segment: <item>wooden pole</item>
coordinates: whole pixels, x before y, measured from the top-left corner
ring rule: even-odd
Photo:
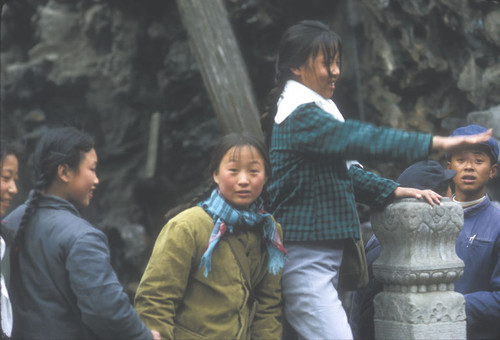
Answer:
[[[249,77],[228,17],[227,11],[222,0],[176,0],[177,4],[184,26],[187,30],[191,47],[199,64],[203,79],[211,100],[216,115],[224,133],[234,132],[249,131],[259,137],[263,138],[257,106]]]

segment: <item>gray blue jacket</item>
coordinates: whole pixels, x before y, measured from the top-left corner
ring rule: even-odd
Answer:
[[[485,200],[474,206],[464,209],[464,226],[459,235],[456,242],[456,253],[465,263],[464,275],[455,283],[455,291],[464,294],[466,304],[467,326],[467,339],[500,339],[500,209],[492,204],[487,195]]]
[[[18,255],[19,267],[12,263],[10,289],[14,315],[13,338],[26,339],[152,339],[151,333],[139,319],[110,264],[110,256],[106,235],[81,218],[75,207],[67,201],[55,196],[41,196],[38,208],[25,229],[25,241],[20,247]],[[27,205],[23,204],[6,217],[7,228],[16,232]],[[16,257],[12,252],[12,261]]]

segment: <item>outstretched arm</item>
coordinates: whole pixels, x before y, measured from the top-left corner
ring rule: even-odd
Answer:
[[[489,129],[485,132],[480,134],[465,136],[464,135],[460,136],[445,137],[439,136],[434,136],[432,142],[432,149],[438,151],[452,151],[457,148],[463,147],[468,145],[472,145],[480,143],[485,142],[492,136],[492,129]]]
[[[385,204],[392,199],[412,198],[425,199],[430,205],[439,204],[442,196],[431,190],[423,190],[407,187],[403,187],[391,180],[383,178],[373,173],[364,170],[356,166],[352,166],[349,170],[352,179],[355,192],[356,200],[370,205],[381,206]]]

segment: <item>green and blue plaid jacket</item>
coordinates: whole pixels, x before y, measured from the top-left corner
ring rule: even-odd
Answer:
[[[345,239],[352,237],[359,238],[359,220],[356,209],[355,198],[371,205],[383,205],[398,185],[393,181],[363,170],[356,166],[346,167],[346,160],[353,159],[360,161],[367,160],[392,161],[397,160],[413,162],[427,158],[433,138],[430,134],[375,127],[371,124],[353,120],[339,121],[312,102],[298,107],[280,124],[274,124],[270,152],[273,175],[268,187],[271,200],[271,210],[275,218],[283,227],[285,241],[305,241]]]

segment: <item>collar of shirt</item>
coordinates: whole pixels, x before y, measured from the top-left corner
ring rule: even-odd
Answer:
[[[300,105],[313,102],[325,111],[331,114],[336,119],[343,122],[344,118],[334,102],[330,99],[326,99],[309,88],[294,80],[289,80],[286,84],[277,105],[278,106],[277,113],[275,117],[275,123],[280,124]]]
[[[463,202],[459,201],[456,200],[456,197],[454,193],[452,196],[452,198],[453,202],[457,203],[463,207],[464,209],[475,205],[481,202],[485,199],[486,199],[486,195],[476,200]]]
[[[486,193],[484,197],[479,203],[468,207],[464,207],[464,218],[467,218],[475,215],[479,213],[485,209],[490,205],[491,201],[488,196]]]

